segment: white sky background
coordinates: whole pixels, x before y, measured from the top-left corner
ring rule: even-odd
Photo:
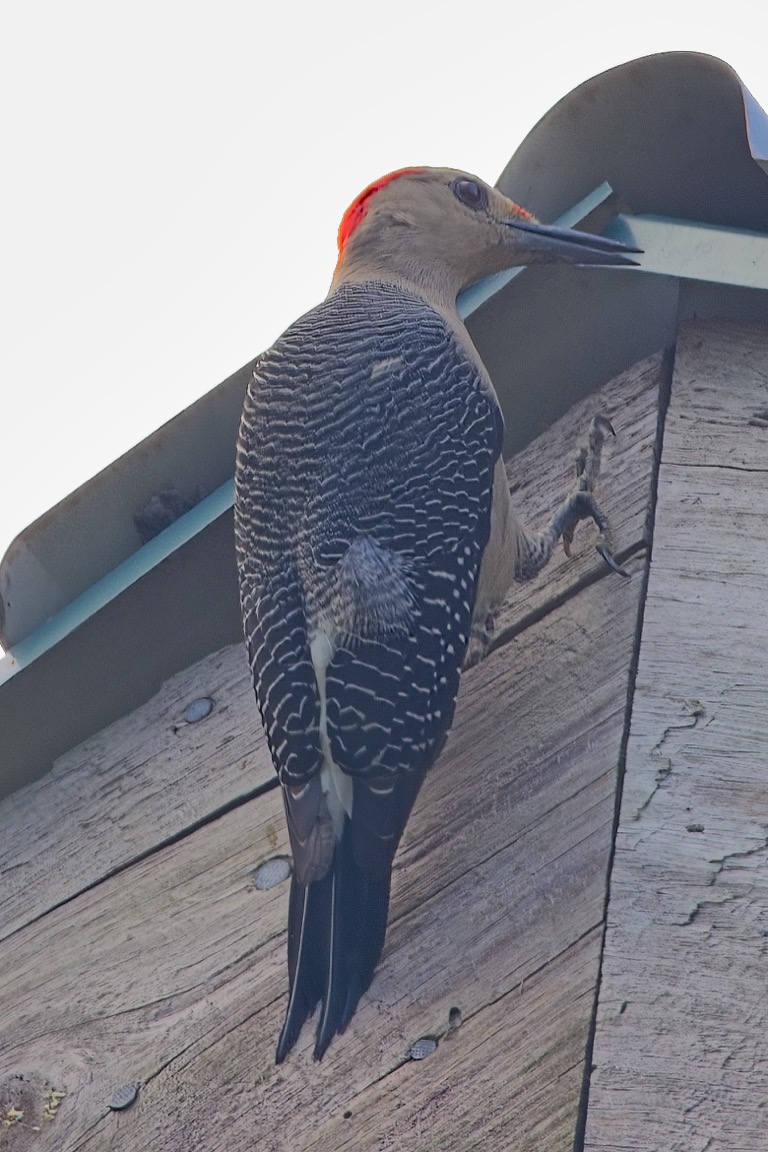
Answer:
[[[733,66],[761,105],[768,109],[767,18],[757,0],[733,0],[725,7],[684,0],[649,0],[629,10],[606,0],[538,5],[397,0],[366,4],[340,0],[283,4],[231,2],[29,0],[4,6],[0,44],[0,398],[0,552],[32,520],[272,342],[293,319],[325,296],[334,265],[336,228],[347,203],[374,177],[407,164],[463,167],[494,182],[522,138],[557,100],[587,78],[627,60],[661,50],[697,50],[719,56]]]

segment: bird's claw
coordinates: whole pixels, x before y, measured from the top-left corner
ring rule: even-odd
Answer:
[[[601,556],[608,567],[617,574],[623,577],[629,578],[631,574],[628,570],[623,567],[612,555],[604,543],[598,542],[596,549]]]
[[[593,433],[602,432],[606,432],[615,437],[616,433],[610,420],[604,414],[599,413],[594,416],[590,426],[590,437]]]
[[[612,424],[605,416],[598,414],[591,421],[588,434],[588,443],[580,449],[576,461],[576,478],[571,489],[551,519],[545,531],[540,533],[523,533],[523,545],[515,563],[515,579],[522,582],[531,579],[547,564],[561,539],[565,556],[571,558],[574,534],[577,524],[583,520],[593,520],[598,530],[597,550],[611,570],[623,576],[630,575],[613,556],[609,521],[599,506],[594,495],[594,489],[600,472],[601,454],[606,434],[616,436]]]
[[[495,624],[495,617],[494,613],[490,613],[481,621],[473,621],[471,628],[469,641],[462,670],[466,671],[484,659],[488,652],[492,643]]]
[[[602,414],[596,414],[591,421],[588,434],[588,446],[580,447],[576,461],[576,482],[570,498],[574,515],[574,524],[565,527],[562,533],[563,551],[569,559],[572,555],[573,530],[580,519],[591,518],[600,530],[596,548],[608,567],[617,574],[627,577],[631,574],[615,559],[608,544],[610,530],[607,518],[598,505],[592,492],[600,470],[601,454],[606,434],[615,437],[616,433],[610,420]]]

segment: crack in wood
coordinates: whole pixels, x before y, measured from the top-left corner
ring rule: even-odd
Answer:
[[[654,788],[633,815],[633,820],[637,822],[648,808],[660,789],[666,784],[673,772],[673,762],[671,757],[662,755],[661,750],[674,733],[682,731],[690,731],[696,728],[699,722],[706,714],[704,706],[697,700],[688,699],[680,701],[684,713],[687,713],[688,722],[671,723],[665,727],[661,737],[651,749],[649,755],[659,761],[656,771],[656,778]]]
[[[768,361],[768,328],[713,320],[681,324],[671,407],[666,421],[648,596],[643,627],[639,688],[635,695],[626,772],[632,800],[624,806],[612,864],[611,899],[601,971],[600,1012],[593,1048],[599,1073],[591,1082],[584,1143],[590,1152],[653,1149],[764,1148],[765,1132],[759,1106],[764,1097],[766,828],[754,818],[765,810],[766,788],[761,749],[766,658],[766,554],[764,526],[766,457],[763,433],[748,433],[743,414],[764,404],[764,368]],[[662,730],[671,694],[716,704],[717,716],[691,716]],[[632,825],[641,801],[648,814],[640,831]],[[666,786],[667,795],[648,808],[648,801]],[[651,787],[653,766],[662,768],[662,778]],[[629,1000],[633,1009],[621,1015],[614,1009]],[[696,837],[682,829],[703,827]],[[749,692],[734,693],[747,680]]]
[[[728,862],[737,859],[745,859],[768,851],[768,836],[766,836],[761,843],[750,849],[728,853],[722,857],[710,859],[710,863],[715,863],[719,865],[718,870],[715,874],[712,883],[715,883],[718,877],[722,875],[727,869]]]
[[[276,777],[206,813],[197,820],[180,828],[171,835],[154,843],[144,851],[123,860],[120,864],[98,876],[92,882],[74,890],[64,898],[51,904],[38,914],[10,932],[3,940],[9,940],[17,933],[42,920],[50,913],[68,905],[99,886],[186,839],[201,829],[213,824],[235,810],[263,796],[279,787],[279,783]]]
[[[753,466],[742,465],[719,462],[714,464],[710,462],[684,461],[665,461],[665,468],[709,472],[731,472],[748,475],[762,475],[768,472],[768,467],[764,468]]]

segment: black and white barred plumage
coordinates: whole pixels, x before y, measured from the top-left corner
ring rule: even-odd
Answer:
[[[319,999],[324,1003],[316,1054],[346,1025],[370,980],[384,940],[392,859],[424,775],[439,753],[451,723],[468,639],[481,558],[489,537],[493,471],[502,445],[502,415],[469,356],[441,315],[418,296],[391,284],[347,284],[293,325],[257,364],[245,404],[238,447],[236,479],[236,537],[244,622],[256,694],[272,756],[283,788],[295,862],[288,959],[294,993],[278,1051],[281,1060]],[[336,923],[324,906],[336,900]]]
[[[278,1063],[292,1047],[306,1018],[322,1003],[314,1055],[320,1058],[335,1033],[344,1030],[370,981],[385,938],[392,860],[424,775],[440,752],[452,721],[464,656],[477,660],[487,650],[496,614],[513,579],[529,579],[545,565],[560,538],[568,545],[579,519],[593,518],[601,531],[597,547],[611,567],[623,572],[608,550],[608,523],[592,495],[608,420],[596,417],[575,485],[542,534],[527,534],[515,515],[501,458],[502,418],[493,387],[455,307],[458,292],[484,275],[531,262],[632,264],[621,243],[540,224],[529,213],[472,175],[451,169],[409,168],[385,176],[364,190],[345,212],[339,231],[339,258],[327,300],[291,326],[258,362],[245,403],[237,452],[235,522],[244,628],[261,716],[281,783],[294,861],[289,910],[289,1003],[277,1050]]]

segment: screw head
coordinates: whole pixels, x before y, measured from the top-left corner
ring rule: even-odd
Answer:
[[[138,1093],[138,1086],[134,1084],[125,1084],[115,1090],[111,1099],[109,1107],[113,1110],[123,1110],[129,1107],[136,1100]]]
[[[271,858],[263,863],[253,872],[252,877],[254,887],[259,890],[268,890],[285,881],[290,876],[292,868],[290,857],[282,856],[277,856]]]
[[[421,1060],[426,1058],[433,1053],[437,1048],[437,1043],[435,1039],[430,1037],[423,1037],[418,1040],[412,1045],[409,1055],[412,1060]]]

